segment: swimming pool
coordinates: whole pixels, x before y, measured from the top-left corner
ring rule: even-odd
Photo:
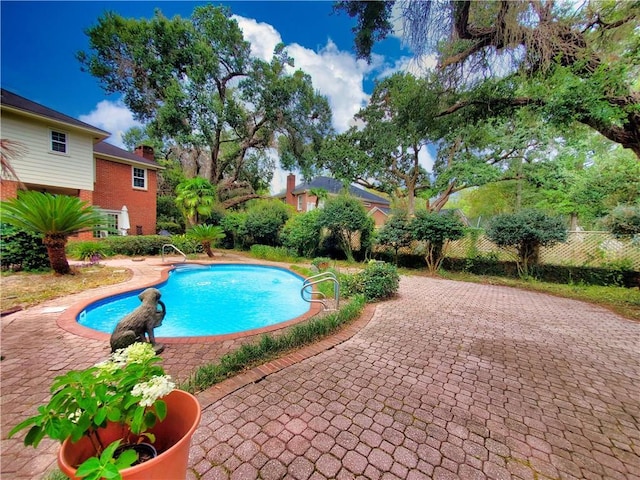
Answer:
[[[281,323],[309,312],[310,304],[302,299],[300,294],[303,278],[283,268],[252,265],[228,265],[180,265],[170,272],[167,280],[156,286],[162,293],[161,300],[166,304],[167,312],[162,325],[155,330],[156,337],[191,337],[219,335],[247,331]],[[77,322],[86,327],[110,334],[121,319],[142,304],[137,296],[143,289],[139,289],[127,293],[105,298],[86,307],[77,317]]]

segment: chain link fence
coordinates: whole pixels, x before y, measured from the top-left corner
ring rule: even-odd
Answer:
[[[640,271],[640,237],[629,239],[616,238],[608,232],[596,231],[571,231],[568,235],[567,241],[550,247],[541,247],[540,252],[540,264],[586,267],[623,267],[636,271]],[[487,257],[497,260],[514,261],[517,257],[515,249],[498,247],[484,235],[479,233],[468,235],[462,239],[450,242],[447,248],[446,256],[454,258],[468,258],[480,256]]]

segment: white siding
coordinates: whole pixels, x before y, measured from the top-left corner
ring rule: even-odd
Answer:
[[[93,155],[93,142],[90,134],[68,127],[23,117],[4,111],[0,120],[1,130],[0,137],[19,142],[26,147],[26,154],[12,159],[11,163],[21,181],[27,184],[36,184],[93,191],[94,186],[95,170]],[[67,154],[51,153],[51,130],[67,133]]]

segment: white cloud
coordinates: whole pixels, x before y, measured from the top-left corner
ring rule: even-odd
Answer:
[[[362,60],[357,60],[353,54],[338,49],[334,42],[328,39],[326,46],[317,51],[307,48],[295,43],[287,45],[287,52],[294,60],[296,69],[300,69],[311,76],[314,87],[323,95],[327,97],[333,112],[333,126],[339,132],[346,131],[353,117],[368,100],[368,96],[364,91],[363,84],[365,75],[377,67],[381,62],[381,58],[375,58],[371,65]],[[281,36],[271,25],[242,17],[234,16],[243,32],[244,36],[252,45],[251,50],[252,54],[264,60],[270,60],[275,46],[282,41]]]
[[[97,104],[95,109],[88,114],[79,116],[79,120],[97,127],[111,133],[111,137],[106,140],[111,144],[122,148],[126,148],[122,142],[122,135],[129,129],[134,126],[142,126],[141,123],[134,120],[133,115],[124,104],[121,100],[114,102],[106,100],[103,100]]]

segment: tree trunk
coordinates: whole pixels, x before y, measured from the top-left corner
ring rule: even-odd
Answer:
[[[211,242],[204,241],[206,242],[202,242],[203,248],[208,257],[210,258],[214,257],[213,250],[212,252],[211,246]]]
[[[43,244],[46,246],[51,267],[56,274],[65,275],[72,273],[66,257],[65,247],[67,242],[67,235],[46,235],[43,240]]]

